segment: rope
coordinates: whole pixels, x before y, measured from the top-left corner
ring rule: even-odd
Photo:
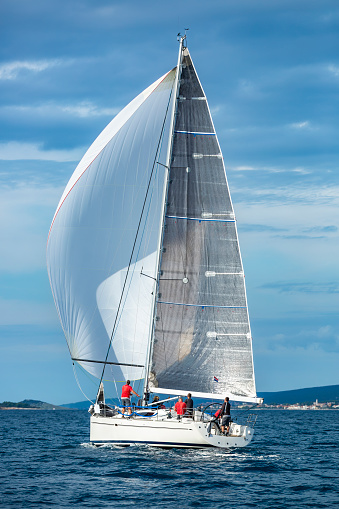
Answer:
[[[80,385],[76,372],[75,368],[75,364],[73,362],[73,370],[76,381],[78,386],[80,390],[84,396],[90,403],[94,405],[94,402],[88,398],[86,394],[83,391]]]
[[[120,314],[115,327],[115,331],[113,326],[113,330],[112,335],[111,338],[111,344],[115,336],[114,332],[116,331],[122,317],[123,311],[125,307],[129,292],[132,282],[133,276],[135,272],[136,266],[136,262],[134,265],[133,263],[133,268],[129,283],[128,289],[127,289],[125,297]],[[142,232],[139,245],[136,256],[136,260],[140,259],[139,258],[140,251],[143,238],[144,238],[147,221],[149,214],[153,192],[153,190],[152,190],[150,199],[149,203]],[[126,278],[127,280],[127,277],[131,262],[131,259],[130,262],[127,273]],[[134,337],[134,342],[135,340],[135,335]],[[139,221],[139,225],[140,227],[140,223]],[[125,360],[126,362],[126,358],[125,356]],[[126,279],[125,282],[126,284]],[[119,308],[118,311],[119,313]],[[107,356],[106,359],[107,361]]]
[[[115,386],[117,397],[120,403],[121,403],[121,399],[118,394],[119,394],[118,391],[115,378],[113,378],[113,379]]]

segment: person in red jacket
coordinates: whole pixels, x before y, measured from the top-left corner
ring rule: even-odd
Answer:
[[[128,413],[130,416],[132,412],[131,407],[131,398],[130,400],[131,393],[137,396],[138,397],[140,397],[133,389],[130,385],[130,380],[127,380],[125,385],[122,388],[122,392],[121,396],[123,408],[122,411],[123,417],[125,412],[125,408],[128,407]]]
[[[179,397],[179,399],[177,403],[175,405],[175,407],[174,407],[177,414],[177,418],[179,421],[184,414],[186,410],[187,405],[183,401],[182,397]]]

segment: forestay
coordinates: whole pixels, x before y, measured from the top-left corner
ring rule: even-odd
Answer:
[[[222,397],[226,394],[246,400],[256,398],[256,392],[253,368],[252,341],[247,306],[243,268],[240,253],[234,213],[229,192],[223,160],[206,99],[189,54],[186,47],[183,52],[180,84],[169,178],[167,206],[165,217],[160,276],[150,380],[150,387],[154,392],[173,393],[181,391],[189,391],[198,395]]]
[[[112,343],[107,360],[106,375],[111,379],[119,380],[140,378],[144,376],[154,300],[153,296],[156,274],[158,237],[163,206],[162,202],[165,171],[157,162],[165,164],[172,102],[174,97],[172,93],[175,76],[174,69],[149,87],[114,118],[89,149],[79,164],[68,184],[60,201],[51,226],[47,248],[48,269],[53,295],[72,358],[76,360],[91,374],[100,378],[111,339]],[[147,197],[138,237],[127,279],[126,275],[146,193]],[[116,315],[121,298],[120,316]]]

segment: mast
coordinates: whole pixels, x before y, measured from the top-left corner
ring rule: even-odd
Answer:
[[[148,353],[145,373],[144,388],[143,392],[144,394],[148,392],[148,387],[150,370],[153,347],[155,322],[158,288],[159,284],[161,256],[161,249],[163,241],[163,237],[166,208],[166,199],[168,194],[169,172],[172,153],[176,114],[181,72],[182,53],[184,46],[184,42],[186,39],[186,29],[185,31],[185,35],[178,34],[179,48],[175,82],[173,88],[175,92],[175,97],[171,113],[170,128],[170,132],[167,149],[165,169],[166,173],[166,177],[164,180],[163,196],[162,201],[163,204],[162,219],[159,231],[159,241],[157,250],[158,256],[156,271],[157,277],[155,285],[155,291],[154,304],[151,322],[150,332],[149,349]]]

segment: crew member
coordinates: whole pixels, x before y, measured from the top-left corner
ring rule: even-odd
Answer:
[[[187,396],[187,398],[184,403],[185,403],[187,408],[186,411],[186,415],[192,417],[193,415],[193,401],[191,397],[191,393],[188,393]]]
[[[130,385],[130,380],[127,380],[125,385],[122,388],[122,392],[121,396],[122,402],[122,407],[123,405],[122,411],[123,417],[124,415],[126,406],[128,409],[128,413],[130,416],[132,412],[131,407],[131,401],[130,396],[131,398],[131,393],[137,396],[138,397],[140,397],[133,389]]]
[[[186,410],[186,403],[184,403],[182,397],[179,397],[178,401],[175,405],[175,407],[174,407],[177,414],[177,419],[180,420],[184,414]]]
[[[229,397],[225,397],[225,399],[222,406],[220,410],[219,418],[221,418],[222,419],[221,424],[221,430],[222,434],[225,434],[225,426],[227,426],[227,430],[226,434],[228,434],[230,426],[231,417],[230,412],[230,408]]]
[[[167,408],[161,403],[159,403],[159,396],[156,395],[153,400],[151,405],[149,406],[155,407],[159,409],[163,409]]]

